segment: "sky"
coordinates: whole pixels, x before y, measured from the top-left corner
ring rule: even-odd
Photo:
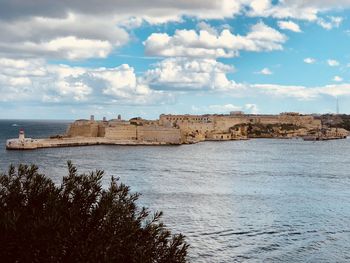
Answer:
[[[340,113],[350,113],[350,0],[176,0],[107,0],[103,1],[91,0],[58,1],[36,0],[0,0],[0,119],[74,119],[87,118],[93,113],[97,119],[104,117],[114,118],[119,114],[126,119],[137,116],[149,119],[157,119],[161,113],[187,114],[228,113],[232,111],[242,111],[253,114],[277,114],[281,112],[322,113],[335,113],[338,99]]]

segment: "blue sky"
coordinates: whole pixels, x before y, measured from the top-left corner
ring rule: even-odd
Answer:
[[[0,118],[51,119],[70,119],[83,118],[93,114],[98,118],[112,118],[120,114],[127,118],[138,116],[155,120],[161,113],[187,113],[191,114],[228,113],[233,110],[242,110],[248,113],[276,113],[290,111],[305,113],[326,113],[335,111],[337,97],[341,113],[350,113],[350,54],[349,50],[350,30],[349,12],[350,2],[346,0],[291,0],[277,1],[263,0],[173,1],[107,0],[102,4],[97,1],[62,1],[38,5],[36,0],[16,1],[5,0],[0,2],[0,59]]]

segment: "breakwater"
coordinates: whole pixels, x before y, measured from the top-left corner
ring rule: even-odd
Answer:
[[[98,137],[87,138],[81,137],[82,138],[77,137],[73,138],[65,138],[49,139],[51,138],[45,139],[26,139],[22,140],[18,139],[13,139],[7,140],[6,145],[6,149],[11,150],[32,150],[40,148],[47,148],[70,147],[84,146],[101,145],[126,145],[130,146],[137,145],[149,146],[156,145],[154,146],[163,145],[178,145],[174,143],[158,142],[137,141],[133,140],[115,140],[106,138]]]

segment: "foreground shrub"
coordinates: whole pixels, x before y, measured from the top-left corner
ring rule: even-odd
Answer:
[[[64,177],[61,185],[57,186],[48,178],[44,175],[39,173],[37,166],[19,165],[18,170],[11,166],[7,174],[0,175],[0,262],[129,262],[186,262],[187,245],[182,235],[171,235],[160,220],[162,213],[157,211],[152,217],[146,208],[138,208],[136,202],[140,194],[130,194],[129,187],[112,178],[109,188],[105,190],[100,186],[104,171],[97,171],[78,175],[76,168],[68,161],[68,176]]]

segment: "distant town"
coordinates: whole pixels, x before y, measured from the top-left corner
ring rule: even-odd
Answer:
[[[18,138],[6,140],[6,148],[10,150],[21,150],[43,148],[94,145],[177,145],[198,143],[204,141],[215,141],[246,140],[252,138],[274,138],[285,139],[298,138],[315,141],[320,140],[343,139],[347,137],[350,124],[350,117],[346,115],[335,114],[319,115],[306,115],[293,112],[282,113],[277,115],[249,114],[239,111],[234,111],[229,114],[181,115],[161,114],[158,120],[148,120],[138,117],[127,120],[123,120],[119,114],[115,119],[107,120],[104,116],[103,120],[96,120],[93,114],[89,119],[76,120],[68,128],[66,134],[54,135],[49,138],[38,139],[26,138],[24,130],[20,130]]]

